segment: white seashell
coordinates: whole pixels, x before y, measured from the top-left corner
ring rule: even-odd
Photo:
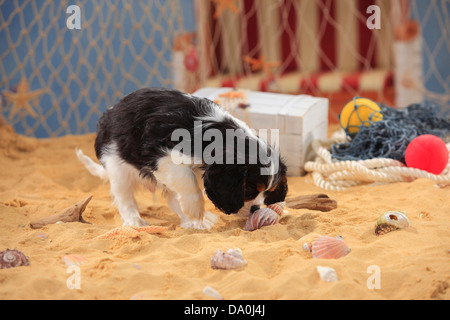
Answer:
[[[337,259],[342,257],[346,255],[351,251],[343,238],[339,236],[335,238],[327,236],[321,236],[314,240],[311,245],[311,251],[314,258],[325,259]]]
[[[388,211],[380,216],[377,220],[375,224],[375,235],[379,235],[387,233],[391,231],[404,228],[409,227],[410,223],[409,219],[405,212],[399,211]]]
[[[218,300],[224,300],[223,298],[216,290],[209,286],[206,286],[202,291],[202,293]]]
[[[317,268],[316,268],[322,281],[329,282],[333,282],[338,281],[338,278],[336,272],[333,268],[329,267],[317,266]]]
[[[35,237],[37,237],[44,240],[47,239],[48,239],[48,235],[44,233],[40,233]]]
[[[232,269],[247,265],[247,261],[244,258],[240,249],[229,249],[228,252],[224,252],[218,249],[211,259],[211,267],[214,269]]]
[[[133,295],[130,299],[131,300],[143,300],[145,299],[145,295],[143,294],[138,293],[138,294]]]
[[[307,252],[311,252],[312,248],[311,247],[311,243],[304,243],[303,246],[304,250],[309,251]]]

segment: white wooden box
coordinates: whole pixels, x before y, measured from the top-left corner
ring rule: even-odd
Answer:
[[[252,91],[245,90],[246,94],[246,100],[249,105],[247,109],[235,108],[230,112],[236,117],[246,122],[249,126],[257,131],[261,129],[279,129],[279,148],[280,154],[286,161],[289,176],[296,176],[304,174],[303,166],[305,162],[314,159],[314,154],[311,146],[311,142],[316,139],[326,139],[328,131],[328,99],[324,98],[319,98],[306,95],[294,95],[273,93]],[[198,90],[192,94],[195,96],[207,98],[213,101],[218,99],[220,95],[232,91],[232,88],[215,88],[207,87]]]

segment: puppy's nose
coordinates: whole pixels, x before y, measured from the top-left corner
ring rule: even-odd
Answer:
[[[252,214],[259,209],[260,209],[260,206],[258,205],[252,205],[250,209],[250,213]]]

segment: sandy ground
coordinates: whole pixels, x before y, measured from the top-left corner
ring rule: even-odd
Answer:
[[[74,150],[76,146],[95,159],[93,147],[94,135],[71,136],[55,139],[37,140],[16,135],[8,127],[0,127],[0,250],[17,248],[29,257],[30,265],[0,271],[0,299],[213,299],[201,292],[205,286],[211,286],[226,299],[450,299],[450,265],[450,187],[438,188],[432,181],[420,179],[410,183],[396,183],[380,186],[359,186],[342,192],[325,192],[338,202],[338,208],[326,213],[302,209],[290,209],[277,224],[253,232],[243,231],[245,220],[222,214],[207,200],[207,209],[219,216],[219,222],[209,231],[188,230],[178,227],[178,217],[170,211],[161,197],[155,204],[150,193],[142,191],[137,197],[141,214],[150,224],[168,226],[169,230],[161,234],[142,233],[138,238],[119,237],[111,240],[90,240],[95,237],[120,225],[120,217],[111,203],[109,185],[90,175],[76,158]],[[315,234],[343,236],[352,250],[346,257],[335,260],[314,259],[303,248],[303,243]],[[55,214],[90,195],[94,195],[83,216],[90,224],[76,222],[50,225],[38,230],[30,229],[30,221]],[[390,210],[406,211],[411,221],[411,227],[379,236],[373,235],[374,223],[379,215]],[[230,248],[240,248],[248,263],[245,267],[235,270],[213,270],[210,266],[210,259],[217,249],[225,250]],[[313,184],[311,176],[289,178],[289,197],[324,192]],[[316,270],[318,265],[331,267],[336,270],[339,280],[331,283],[322,282]],[[62,258],[70,253],[84,256],[86,261],[75,271],[67,267]],[[71,289],[76,275],[81,289]],[[380,270],[377,274],[370,270]]]

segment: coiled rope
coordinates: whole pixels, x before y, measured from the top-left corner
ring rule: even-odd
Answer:
[[[419,178],[424,178],[432,180],[438,183],[450,183],[450,160],[442,174],[436,175],[423,170],[407,167],[400,161],[388,158],[377,158],[362,160],[342,160],[344,161],[333,160],[329,149],[333,143],[345,141],[345,135],[344,131],[338,131],[330,140],[322,141],[316,140],[312,142],[312,146],[317,156],[315,161],[306,162],[304,168],[307,172],[312,172],[312,177],[315,185],[326,190],[339,191],[365,183],[381,183],[404,182],[409,182]],[[450,143],[447,143],[447,148],[450,153]]]

